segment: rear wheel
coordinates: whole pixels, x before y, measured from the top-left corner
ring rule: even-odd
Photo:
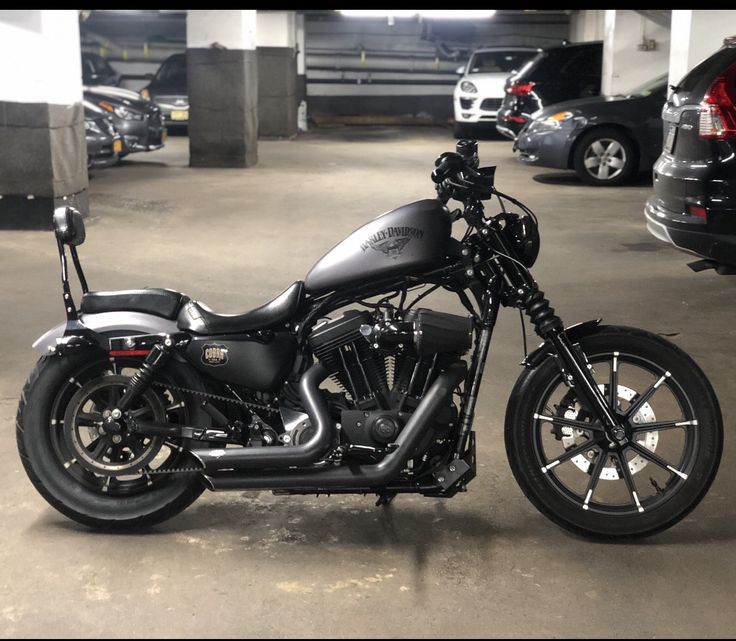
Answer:
[[[193,464],[183,439],[144,436],[127,428],[123,419],[108,423],[110,415],[132,375],[141,364],[140,359],[108,358],[104,352],[86,352],[64,356],[47,356],[40,359],[23,389],[17,415],[17,441],[22,461],[30,480],[45,499],[60,512],[81,523],[98,528],[115,529],[148,526],[164,520],[183,510],[199,496],[204,488],[197,473],[165,473],[165,471],[192,468]],[[202,411],[183,397],[181,393],[164,385],[149,388],[130,411],[142,420],[179,424],[207,424]],[[164,381],[179,387],[197,387],[197,382],[184,368],[180,368],[168,366]]]
[[[674,345],[653,334],[631,328],[605,327],[580,341],[601,390],[625,427],[626,439],[624,446],[610,444],[600,424],[580,401],[575,388],[567,387],[553,357],[522,375],[513,392],[506,419],[506,450],[514,474],[526,496],[541,512],[561,526],[578,533],[602,537],[625,537],[650,535],[670,527],[686,516],[700,502],[715,477],[722,452],[722,419],[717,399],[705,375],[689,356]]]
[[[630,179],[634,174],[638,166],[638,153],[635,143],[624,133],[616,128],[604,127],[599,127],[583,135],[575,149],[573,159],[573,165],[576,172],[583,181],[589,184],[599,186],[613,186],[622,184]]]

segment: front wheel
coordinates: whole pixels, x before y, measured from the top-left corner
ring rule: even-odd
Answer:
[[[573,166],[579,177],[586,183],[597,186],[613,186],[620,185],[630,180],[636,171],[639,163],[636,145],[626,134],[616,128],[604,127],[599,127],[583,135],[576,145],[573,155]]]
[[[599,423],[580,401],[575,388],[566,386],[555,358],[549,358],[534,369],[524,372],[513,390],[506,416],[505,433],[506,450],[514,476],[529,500],[552,521],[573,532],[598,537],[627,537],[651,535],[671,527],[696,507],[712,483],[721,459],[723,432],[719,403],[704,373],[685,352],[657,335],[633,328],[603,326],[579,343],[590,364],[598,386],[622,422],[627,435],[623,445],[609,443]]]

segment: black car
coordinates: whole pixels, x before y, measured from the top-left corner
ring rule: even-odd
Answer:
[[[174,54],[164,61],[148,85],[141,90],[140,95],[144,98],[153,101],[162,111],[167,126],[186,125],[189,119],[189,103],[187,83],[186,54]]]
[[[166,136],[166,131],[161,110],[150,101],[142,99],[137,93],[123,88],[102,86],[84,87],[84,98],[107,112],[111,117],[124,139],[125,145],[131,152],[150,151],[163,147]]]
[[[661,112],[667,90],[667,75],[663,75],[644,84],[625,96],[595,97],[560,103],[544,108],[520,132],[513,148],[520,152],[520,160],[529,164],[565,169],[574,169],[582,180],[593,185],[620,185],[640,171],[650,170],[661,149]]]
[[[82,77],[83,85],[98,85],[115,86],[119,85],[121,77],[120,73],[114,70],[107,60],[98,54],[88,53],[81,53]]]
[[[85,137],[88,159],[88,168],[102,168],[111,166],[117,163],[125,151],[122,138],[107,112],[86,100],[82,103],[84,104],[85,126]]]
[[[736,266],[736,36],[725,40],[722,48],[694,68],[674,87],[662,111],[664,144],[661,155],[654,165],[654,194],[646,203],[645,214],[649,231],[659,239],[709,260],[722,271],[733,273]]]
[[[497,116],[497,131],[514,140],[526,123],[530,120],[533,113],[549,105],[569,100],[600,95],[603,46],[601,41],[581,44],[566,45],[547,49],[541,52],[518,72],[507,79],[505,87],[505,95]]]

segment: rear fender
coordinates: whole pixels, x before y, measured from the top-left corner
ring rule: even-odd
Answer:
[[[571,343],[576,344],[583,338],[596,332],[603,319],[599,318],[586,321],[567,327],[565,332]],[[524,359],[521,364],[528,368],[534,369],[549,356],[553,355],[554,351],[551,344],[547,340]]]
[[[79,318],[81,326],[77,331],[73,329],[67,333],[67,323],[61,323],[47,331],[33,343],[33,348],[42,353],[46,353],[57,346],[57,341],[66,335],[83,334],[85,329],[98,333],[105,333],[120,331],[129,334],[173,334],[178,332],[176,322],[153,315],[139,312],[117,311],[94,314],[82,314]]]

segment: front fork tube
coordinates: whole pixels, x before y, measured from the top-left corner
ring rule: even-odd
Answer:
[[[460,427],[454,457],[458,458],[462,457],[466,451],[468,439],[471,430],[474,417],[474,411],[483,375],[484,369],[499,308],[498,288],[489,288],[486,295],[481,322],[481,329],[476,347],[473,353],[470,369],[466,381],[465,390],[460,417]]]
[[[564,374],[567,384],[574,384],[586,405],[601,422],[609,442],[617,442],[621,439],[620,428],[620,422],[607,402],[595,381],[588,364],[574,348],[564,331],[554,330],[546,337],[554,347],[564,366]]]

